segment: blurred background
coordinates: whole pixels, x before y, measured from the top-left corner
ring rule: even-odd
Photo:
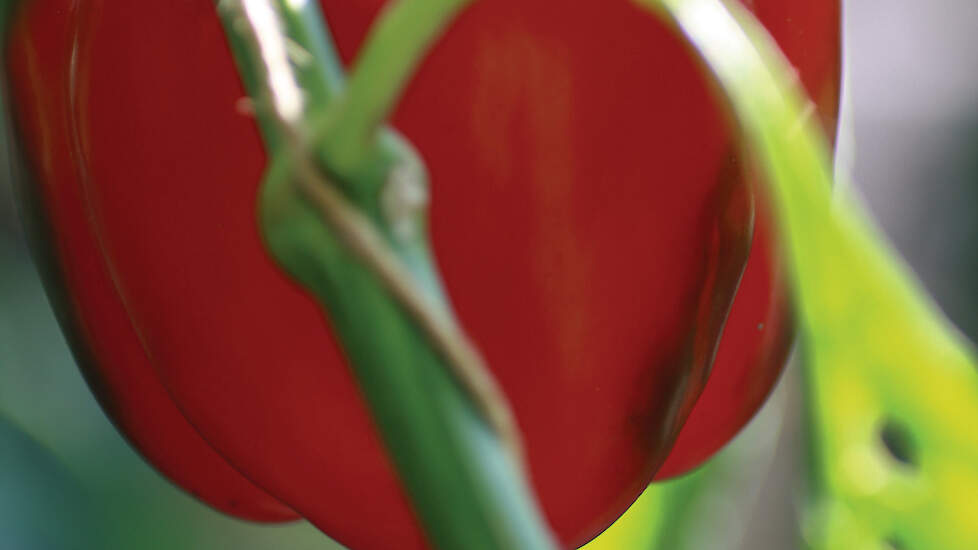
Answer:
[[[72,360],[25,249],[6,177],[0,183],[0,550],[30,550],[80,548],[117,549],[328,549],[337,547],[303,522],[283,527],[259,527],[229,519],[197,503],[166,482],[129,449],[95,403]],[[974,341],[978,336],[978,168],[978,1],[968,0],[846,0],[845,23],[847,78],[839,167],[849,171],[871,211],[949,317]],[[749,429],[705,469],[674,486],[697,494],[686,513],[696,521],[675,521],[658,540],[658,547],[699,549],[789,549],[801,547],[802,482],[805,453],[798,368],[790,368],[773,399]]]

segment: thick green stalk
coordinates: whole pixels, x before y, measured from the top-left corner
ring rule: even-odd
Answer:
[[[346,88],[319,15],[308,10],[308,2],[256,0],[222,0],[219,4],[228,37],[268,146],[270,162],[260,200],[260,221],[269,249],[285,269],[308,289],[327,311],[396,468],[432,545],[439,548],[544,550],[557,547],[521,469],[510,411],[475,351],[455,324],[429,253],[424,218],[425,170],[411,148],[378,119],[353,117],[338,129],[312,121],[347,120],[344,108],[361,104],[354,91],[387,73],[399,75],[396,86],[389,79],[365,101],[369,106],[392,101],[441,25],[399,17],[429,15],[437,3],[415,0],[398,2],[377,25]],[[340,131],[357,135],[363,161],[351,169],[335,161],[319,140],[347,139]],[[424,28],[429,36],[405,53],[402,41],[390,39],[390,35]]]
[[[813,511],[809,542],[827,550],[879,549],[884,547],[962,549],[978,548],[978,510],[972,502],[978,489],[978,367],[974,350],[938,311],[850,194],[848,186],[840,186],[833,197],[828,150],[792,68],[762,26],[739,3],[716,0],[639,0],[644,5],[671,17],[697,48],[724,88],[750,147],[764,167],[777,207],[783,236],[783,250],[792,276],[812,405],[811,417],[816,445],[815,467],[822,494]]]

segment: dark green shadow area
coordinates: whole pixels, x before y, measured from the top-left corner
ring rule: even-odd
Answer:
[[[0,546],[10,549],[39,550],[79,550],[100,548],[100,529],[91,516],[91,500],[79,484],[49,452],[6,419],[0,418]]]

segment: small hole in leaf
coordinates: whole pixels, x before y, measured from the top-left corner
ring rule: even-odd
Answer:
[[[917,451],[913,436],[904,424],[892,419],[885,421],[880,430],[880,439],[884,447],[892,458],[904,466],[912,467],[916,467],[918,463]],[[901,547],[896,546],[897,550]]]

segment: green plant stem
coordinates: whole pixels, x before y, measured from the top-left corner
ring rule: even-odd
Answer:
[[[371,161],[366,153],[371,138],[390,114],[417,65],[434,40],[441,35],[444,28],[471,0],[413,0],[388,3],[372,28],[363,48],[355,61],[348,87],[332,107],[316,137],[324,163],[341,172],[355,172],[358,164]]]
[[[284,268],[310,291],[326,310],[393,461],[431,543],[438,548],[546,550],[557,547],[523,474],[516,447],[515,425],[504,398],[473,347],[457,327],[431,259],[426,238],[423,204],[407,200],[424,190],[424,169],[411,147],[377,120],[370,120],[369,128],[342,127],[364,137],[364,161],[351,171],[344,168],[322,149],[319,139],[332,139],[334,129],[310,139],[311,129],[322,113],[344,113],[337,105],[358,105],[349,89],[345,88],[319,15],[304,11],[303,3],[281,0],[222,0],[219,4],[228,37],[269,151],[270,161],[260,199],[260,223],[269,249]],[[363,81],[384,71],[377,64],[406,80],[424,48],[416,48],[412,56],[385,56],[384,48],[403,43],[385,38],[411,27],[390,24],[385,16],[368,40],[364,56],[349,82]],[[416,17],[433,12],[411,8],[444,4],[416,0],[400,2],[389,12]],[[425,27],[434,36],[441,24]]]

